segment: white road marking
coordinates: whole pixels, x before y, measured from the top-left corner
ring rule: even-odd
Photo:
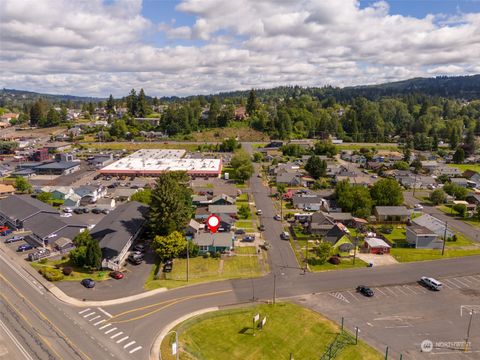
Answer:
[[[86,308],[88,309],[85,309],[79,312],[79,314],[82,314],[90,310],[90,308]]]
[[[91,322],[101,317],[102,316],[98,315],[94,317],[88,320]]]
[[[404,285],[403,288],[408,290],[412,292],[413,294],[417,294],[414,290],[406,285]]]
[[[0,326],[15,345],[20,351],[24,357],[28,360],[33,360],[33,358],[31,356],[25,349],[22,345],[15,337],[13,334],[4,323],[0,320]]]
[[[118,329],[115,327],[111,329],[110,329],[105,332],[105,334],[108,334]]]
[[[104,325],[98,329],[100,329],[100,330],[110,326],[113,324],[109,323],[105,325]]]
[[[453,289],[454,288],[450,285],[448,285],[444,280],[443,282],[443,286],[449,289]]]
[[[463,285],[467,287],[470,287],[470,285],[464,282],[458,278],[456,278],[454,279]]]
[[[397,295],[391,288],[387,287],[388,288],[384,288],[387,290],[396,297]]]
[[[113,339],[123,334],[123,332],[119,332],[115,334],[110,337],[110,339]]]
[[[12,264],[8,259],[0,254],[0,259],[2,259],[10,268],[12,270],[23,279],[35,290],[42,295],[44,295],[43,287],[40,285],[38,283],[35,279],[30,280],[31,276],[22,268],[18,269],[16,265]]]
[[[86,318],[92,315],[96,314],[96,312],[93,312],[89,313],[83,316],[85,318]]]
[[[142,347],[143,346],[139,346],[133,349],[129,352],[131,354],[141,349]]]
[[[382,295],[387,296],[381,289],[377,288],[376,287],[375,292],[380,292]]]
[[[136,343],[136,341],[132,341],[128,343],[124,346],[124,350],[125,349],[130,346]]]
[[[480,282],[480,279],[478,279],[474,276],[468,276],[468,278],[474,279],[472,281],[476,282]]]
[[[92,325],[97,326],[100,324],[106,321],[105,319],[102,320],[97,322]]]
[[[402,288],[403,287],[397,286],[393,288],[397,289],[400,293],[401,293],[405,295],[409,295],[409,294],[403,291]]]
[[[330,293],[328,294],[336,298],[341,301],[343,301],[347,303],[349,303],[351,302],[347,299],[345,297],[342,293],[338,292],[333,292],[335,293]]]
[[[462,287],[460,286],[452,281],[453,280],[447,279],[446,280],[445,278],[444,283],[448,281],[449,284],[459,289],[460,288]]]
[[[112,315],[103,309],[102,308],[98,308],[99,312],[100,311],[107,316],[111,318],[113,317]]]
[[[356,296],[350,291],[347,291],[347,293],[353,297],[356,301],[361,300]]]
[[[126,336],[122,338],[115,342],[118,344],[124,341],[130,337],[128,336]]]

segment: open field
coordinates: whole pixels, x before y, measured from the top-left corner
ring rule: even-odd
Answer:
[[[397,261],[402,262],[408,262],[429,260],[433,260],[445,258],[461,257],[465,256],[478,255],[480,254],[480,248],[472,249],[450,249],[446,248],[445,253],[442,257],[441,253],[441,249],[421,249],[399,248],[391,248],[391,254]]]
[[[198,146],[197,144],[185,143],[175,143],[153,142],[103,142],[99,143],[95,142],[83,142],[79,144],[85,149],[102,150],[120,150],[135,151],[141,149],[184,149],[188,151],[196,151]]]
[[[246,308],[220,311],[203,315],[186,321],[178,326],[180,349],[180,359],[205,359],[216,360],[225,359],[227,353],[230,360],[254,360],[288,359],[291,353],[291,358],[300,359],[319,359],[340,332],[339,326],[315,312],[290,303],[279,303],[275,305],[260,305]],[[343,360],[370,360],[383,358],[377,351],[361,341],[354,346],[354,338],[347,334],[348,344],[337,354],[336,359]],[[171,343],[175,340],[174,336],[165,338],[162,344],[162,358],[166,360],[175,359],[170,353]],[[260,314],[260,319],[267,318],[264,330],[256,330],[253,337],[252,318],[256,314]]]
[[[189,282],[186,281],[186,269],[187,263],[186,259],[175,259],[173,265],[173,271],[170,273],[165,273],[159,272],[161,279],[155,280],[154,275],[158,264],[152,267],[152,270],[146,281],[144,286],[147,291],[161,287],[172,288],[197,283],[237,278],[245,278],[254,277],[262,275],[262,265],[256,255],[250,256],[242,256],[222,257],[222,259],[218,259],[198,257],[190,259],[189,268]],[[266,259],[264,259],[264,265],[266,266]]]
[[[218,141],[220,142],[227,138],[231,138],[232,137],[237,138],[241,141],[257,142],[268,141],[269,139],[268,135],[258,131],[252,129],[248,127],[243,127],[235,125],[239,122],[235,122],[233,125],[237,127],[220,128],[216,128],[202,131],[203,132],[194,132],[188,135],[189,140],[194,141],[200,141],[211,142]]]
[[[463,172],[466,170],[474,170],[472,171],[480,172],[480,164],[449,164],[447,165],[453,167],[457,168]]]

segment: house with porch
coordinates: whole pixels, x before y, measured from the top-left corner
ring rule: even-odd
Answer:
[[[234,236],[229,232],[219,232],[215,233],[205,232],[200,232],[197,236],[193,238],[193,242],[199,247],[199,254],[222,252],[228,251],[234,249]]]
[[[374,212],[376,218],[378,222],[407,222],[412,212],[404,206],[376,206]]]

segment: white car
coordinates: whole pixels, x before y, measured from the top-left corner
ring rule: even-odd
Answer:
[[[63,212],[66,213],[72,213],[73,211],[71,208],[67,207],[63,209]]]
[[[280,221],[281,220],[281,216],[277,214],[274,216],[274,220]]]
[[[65,218],[72,217],[72,213],[65,213],[59,216]]]
[[[418,210],[422,210],[423,208],[424,207],[420,204],[416,204],[415,203],[414,208]]]

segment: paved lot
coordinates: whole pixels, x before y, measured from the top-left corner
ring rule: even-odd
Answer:
[[[382,255],[370,254],[357,253],[357,257],[364,261],[368,263],[373,263],[374,266],[382,266],[396,264],[399,262],[392,256],[387,254]]]
[[[374,287],[375,297],[368,298],[356,292],[355,289],[298,297],[295,301],[319,311],[338,323],[344,316],[346,327],[353,332],[357,325],[360,330],[360,337],[380,350],[384,350],[388,344],[390,357],[397,360],[402,352],[404,359],[480,359],[480,274],[474,275],[441,279],[445,288],[439,292],[431,291],[416,283],[394,286]],[[470,351],[466,353],[452,348],[459,345],[463,348],[469,320],[469,312],[472,308],[475,312],[470,333]],[[427,340],[433,341],[434,347],[430,352],[421,352],[421,342]]]
[[[203,178],[198,178],[192,181],[192,187],[195,192],[206,191],[213,191],[214,195],[225,194],[231,196],[237,196],[239,190],[235,186],[234,181],[228,181],[223,179],[215,178],[209,178],[206,180]]]

